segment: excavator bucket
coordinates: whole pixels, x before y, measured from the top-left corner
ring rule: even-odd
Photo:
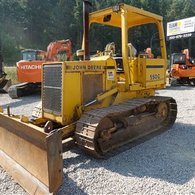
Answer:
[[[0,79],[0,92],[7,93],[9,88],[11,85],[11,80],[9,79],[10,80],[6,79]]]
[[[0,165],[30,194],[43,194],[56,193],[58,189],[62,182],[63,175],[62,146],[61,133],[58,129],[54,133],[46,134],[41,128],[34,125],[22,122],[18,119],[0,113]]]

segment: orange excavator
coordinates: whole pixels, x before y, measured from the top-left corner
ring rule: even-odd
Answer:
[[[68,58],[65,60],[70,61],[72,60],[72,44],[70,40],[68,39],[66,40],[61,40],[55,41],[50,43],[47,48],[46,59],[48,61],[54,61],[59,59],[60,52],[64,52],[65,50],[66,54],[66,58]]]
[[[14,99],[14,98],[18,98],[24,96],[29,95],[38,91],[40,91],[42,79],[41,78],[41,72],[42,64],[46,62],[55,61],[67,60],[68,61],[72,60],[72,46],[71,42],[68,38],[67,40],[60,40],[52,42],[48,45],[47,50],[47,51],[40,50],[28,49],[22,51],[22,60],[20,60],[17,64],[17,76],[19,83],[11,86],[8,91],[9,96]]]
[[[195,87],[195,61],[190,57],[188,49],[184,49],[181,53],[173,53],[171,56],[171,64],[170,77],[169,81],[172,86],[179,85],[194,85]]]

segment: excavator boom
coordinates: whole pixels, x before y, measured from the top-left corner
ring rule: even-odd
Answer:
[[[65,52],[67,56],[67,61],[71,61],[72,59],[72,44],[70,40],[68,39],[66,40],[61,40],[55,41],[50,43],[47,48],[46,61],[53,61],[57,60],[57,54],[60,52]]]

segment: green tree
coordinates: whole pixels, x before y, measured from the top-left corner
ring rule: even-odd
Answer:
[[[82,23],[82,6],[83,0],[4,0],[0,0],[0,30],[3,46],[3,53],[6,62],[13,63],[19,59],[20,50],[24,48],[37,48],[46,50],[46,47],[51,41],[70,38],[73,44],[73,52],[82,47],[81,46],[83,30]],[[94,11],[121,3],[124,3],[164,16],[164,26],[166,30],[166,23],[175,20],[190,17],[195,15],[195,0],[114,0],[91,0],[92,6],[92,11]],[[96,25],[91,32],[91,51],[103,50],[106,44],[113,41],[115,42],[118,47],[121,43],[120,36],[120,31],[109,27],[104,28]],[[129,42],[131,42],[140,50],[150,46],[151,40],[155,50],[157,49],[156,40],[159,37],[154,34],[156,33],[155,29],[152,25],[149,27],[141,27],[132,29],[129,33]],[[177,44],[172,46],[174,51],[178,46]],[[192,40],[192,47],[194,42]]]
[[[0,34],[2,42],[2,50],[4,58],[5,63],[9,64],[14,62],[14,61],[19,59],[19,49],[20,45],[19,43],[23,38],[22,33],[23,29],[22,24],[22,20],[24,16],[23,13],[23,8],[21,2],[22,1],[12,0],[1,0],[0,3]]]

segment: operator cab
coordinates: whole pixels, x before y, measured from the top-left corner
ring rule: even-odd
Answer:
[[[27,50],[24,50],[20,53],[22,53],[22,60],[27,61],[31,61],[38,60],[43,61],[45,58],[45,52],[41,50],[25,49]]]
[[[186,64],[186,55],[184,54],[178,53],[174,53],[173,55],[172,53],[171,60],[171,65],[175,64],[184,65]]]

